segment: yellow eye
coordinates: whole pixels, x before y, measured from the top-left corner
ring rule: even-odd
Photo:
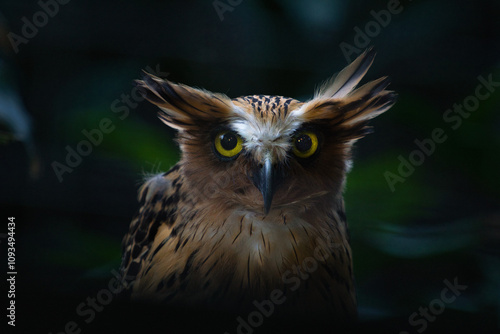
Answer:
[[[241,137],[232,131],[225,130],[218,133],[215,138],[214,144],[216,151],[220,154],[222,158],[233,158],[237,156],[241,152],[242,148],[242,141]]]
[[[318,140],[317,135],[310,131],[306,131],[298,134],[294,139],[293,153],[300,158],[306,158],[310,157],[317,151],[318,145]]]

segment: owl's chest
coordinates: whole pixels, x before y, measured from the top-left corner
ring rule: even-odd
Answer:
[[[319,299],[323,301],[317,305],[324,305],[325,301],[331,306],[338,297],[339,291],[352,298],[351,292],[344,290],[351,284],[350,259],[345,252],[347,245],[332,236],[324,236],[306,220],[297,216],[293,217],[288,215],[264,218],[249,214],[231,217],[226,222],[227,226],[222,234],[220,230],[206,231],[208,238],[203,244],[203,253],[208,255],[201,259],[203,265],[199,266],[193,274],[199,285],[203,286],[208,283],[202,277],[209,277],[217,283],[204,292],[203,300],[215,300],[220,299],[223,303],[234,304],[246,299],[251,306],[251,301],[269,297],[272,291],[282,291],[288,300],[287,307],[300,308],[311,308]]]
[[[268,298],[273,291],[281,291],[287,295],[287,307],[307,308],[307,305],[322,305],[327,301],[331,306],[339,290],[352,298],[353,294],[344,288],[351,285],[350,259],[344,252],[346,244],[341,247],[336,246],[339,240],[326,238],[304,218],[282,214],[264,217],[252,214],[233,212],[220,222],[203,216],[204,221],[192,221],[193,225],[172,237],[172,232],[168,238],[159,238],[153,248],[159,250],[151,257],[151,265],[146,268],[135,288],[137,295],[149,296],[160,301],[207,305],[231,309],[236,305],[252,305],[253,300]],[[315,303],[322,298],[322,304]],[[164,232],[159,230],[160,235]]]
[[[216,267],[222,281],[230,281],[251,291],[257,292],[282,283],[284,273],[301,265],[306,258],[313,256],[315,251],[318,252],[318,233],[308,222],[300,218],[283,215],[270,216],[264,217],[253,214],[235,214],[225,219],[224,228],[206,228],[204,238],[200,238],[200,246],[205,254],[209,254],[213,261],[217,261]]]

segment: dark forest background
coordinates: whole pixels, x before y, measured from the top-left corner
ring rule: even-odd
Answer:
[[[78,314],[77,307],[106,288],[120,264],[122,238],[137,208],[136,193],[144,175],[168,170],[179,158],[173,132],[157,120],[155,107],[136,99],[133,81],[147,68],[168,79],[235,97],[250,94],[273,94],[309,99],[317,85],[344,67],[360,51],[373,44],[378,54],[365,82],[388,74],[392,81],[390,88],[399,94],[395,107],[373,121],[375,132],[358,143],[345,195],[348,220],[350,225],[361,326],[368,332],[380,329],[386,333],[457,332],[491,332],[500,330],[500,141],[500,2],[496,0],[467,1],[443,0],[387,1],[283,0],[162,1],[0,0],[0,183],[2,276],[6,273],[7,217],[16,217],[17,306],[15,333],[61,333],[71,320],[70,331],[92,333],[102,330],[114,333],[123,323],[133,324],[134,313],[115,296],[92,318]],[[447,280],[467,287],[428,322],[410,317],[421,308],[437,307]],[[68,149],[84,149],[85,131],[106,127],[107,131],[81,160],[74,160],[70,171],[55,173],[54,166],[66,165]],[[142,332],[168,332],[177,321],[146,307],[148,320],[141,319]],[[415,141],[428,143],[439,128],[447,139],[434,143],[433,153],[423,154]],[[413,170],[401,166],[402,161],[418,161]],[[236,326],[230,323],[225,330],[234,334]],[[465,112],[452,111],[466,102]],[[211,331],[208,322],[202,332]]]

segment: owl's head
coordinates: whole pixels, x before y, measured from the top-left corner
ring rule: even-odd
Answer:
[[[271,210],[293,210],[306,208],[325,199],[330,203],[332,199],[341,196],[345,175],[350,165],[350,155],[353,143],[370,132],[369,120],[388,110],[395,103],[395,94],[385,89],[390,82],[385,77],[368,83],[359,88],[355,88],[372,64],[375,54],[371,49],[360,56],[333,79],[328,81],[317,91],[312,99],[306,102],[280,96],[254,95],[231,99],[224,95],[169,82],[148,74],[138,82],[139,89],[145,98],[160,108],[159,117],[164,123],[178,131],[178,138],[182,153],[181,162],[185,180],[200,202],[215,203],[220,206],[244,209],[266,214]]]

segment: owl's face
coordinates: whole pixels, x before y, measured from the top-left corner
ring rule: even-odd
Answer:
[[[291,98],[260,95],[239,97],[231,100],[226,96],[179,85],[150,76],[139,82],[139,86],[146,98],[161,108],[160,118],[168,125],[178,130],[185,179],[198,197],[197,202],[252,211],[259,214],[266,214],[274,210],[303,210],[310,206],[323,202],[331,203],[332,199],[340,195],[350,161],[351,146],[354,142],[368,133],[367,121],[388,109],[394,102],[393,93],[384,90],[388,83],[386,79],[379,79],[356,90],[352,90],[367,69],[361,75],[355,71],[362,64],[358,63],[356,68],[350,70],[358,77],[335,87],[337,81],[328,83],[309,102],[301,102]],[[372,58],[365,54],[365,60],[371,64]],[[339,76],[348,71],[348,66]]]
[[[321,196],[335,193],[342,183],[348,157],[343,155],[347,144],[336,138],[336,134],[319,122],[309,121],[303,118],[303,103],[293,99],[276,96],[247,96],[231,100],[228,112],[224,118],[205,123],[204,128],[198,128],[196,135],[188,135],[180,132],[180,140],[186,177],[194,189],[198,189],[203,197],[262,213],[266,213],[271,209],[282,209],[307,205]]]

